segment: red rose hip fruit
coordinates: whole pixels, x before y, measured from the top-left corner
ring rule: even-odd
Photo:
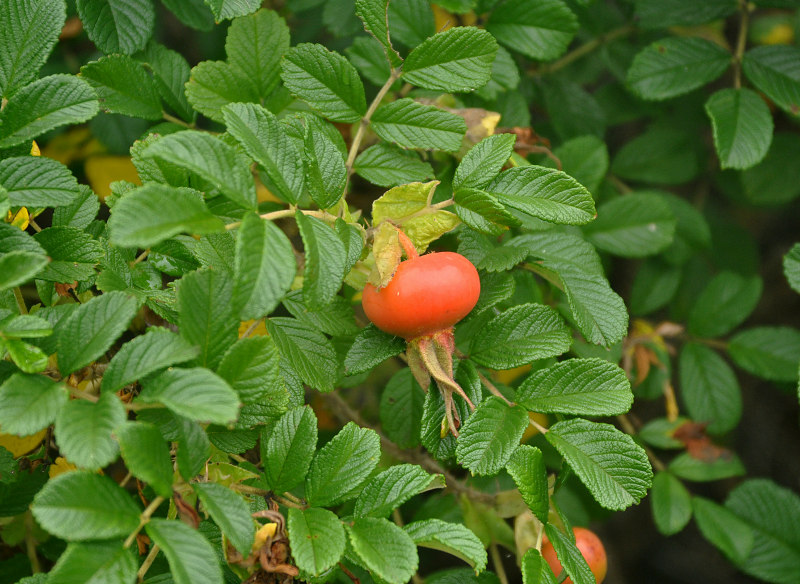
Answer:
[[[380,289],[368,283],[363,290],[362,305],[367,316],[379,329],[409,340],[448,329],[465,317],[476,304],[480,293],[480,282],[477,270],[467,258],[454,252],[435,252],[401,262],[388,284]]]
[[[603,544],[596,534],[585,528],[577,527],[573,529],[575,536],[575,544],[587,562],[591,571],[595,577],[597,584],[602,584],[607,572],[607,557]],[[562,572],[562,566],[556,555],[553,545],[545,538],[541,552],[543,557],[553,572],[557,576]],[[563,584],[572,584],[572,578],[567,578]]]

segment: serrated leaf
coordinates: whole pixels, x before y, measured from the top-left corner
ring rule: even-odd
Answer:
[[[424,105],[416,102],[409,98],[403,98],[378,107],[371,119],[371,128],[379,137],[407,148],[424,149],[435,149],[453,152],[460,148],[467,128],[463,118],[433,106]]]
[[[321,448],[312,461],[305,483],[306,491],[306,499],[312,506],[332,506],[354,497],[360,488],[374,469],[380,458],[380,440],[377,434],[372,430],[358,427],[350,421],[334,438]]]
[[[537,218],[556,223],[576,225],[582,225],[592,220],[596,213],[593,199],[585,187],[563,172],[538,166],[528,166],[509,169],[499,175],[483,189],[496,197],[502,204]]]
[[[160,120],[163,114],[161,103],[154,80],[146,71],[142,63],[124,54],[107,55],[97,61],[93,61],[81,67],[81,75],[95,90],[100,101],[103,111],[151,120]]]
[[[705,105],[706,114],[711,118],[715,146],[722,168],[746,169],[760,162],[766,155],[771,144],[774,125],[768,106],[758,94],[746,88],[719,90],[710,97]]]
[[[702,2],[685,2],[681,0],[636,0],[636,16],[641,22],[641,26],[648,29],[657,29],[675,26],[689,26],[703,24],[726,17],[736,12],[738,6],[736,0],[706,0]]]
[[[36,338],[50,336],[53,331],[52,327],[48,321],[37,316],[25,314],[13,315],[0,319],[0,331],[5,337]]]
[[[486,568],[487,556],[483,545],[474,533],[463,525],[456,523],[451,523],[437,519],[429,519],[410,523],[403,528],[417,546],[443,551],[456,556],[466,562],[477,572],[481,572]]]
[[[293,556],[299,569],[310,575],[315,576],[322,574],[338,563],[345,551],[346,540],[345,531],[341,521],[333,512],[325,509],[312,507],[305,509],[290,508],[288,512],[288,521],[287,525]]]
[[[162,0],[162,3],[182,22],[188,26],[198,30],[207,31],[212,29],[214,25],[214,16],[209,6],[202,0]]]
[[[356,517],[386,517],[395,509],[416,495],[431,489],[444,487],[444,479],[442,475],[431,475],[418,465],[406,464],[400,464],[383,471],[371,479],[364,487],[355,504],[353,512]]]
[[[742,61],[743,70],[746,76],[758,89],[762,91],[783,110],[796,117],[800,115],[800,66],[797,61],[800,56],[800,50],[795,47],[776,45],[756,47],[746,52]]]
[[[282,356],[286,358],[302,380],[310,386],[323,392],[333,391],[338,375],[339,364],[334,348],[328,339],[314,327],[296,319],[281,317],[267,319],[266,325],[269,332],[281,352]]]
[[[172,493],[173,470],[168,446],[163,437],[156,427],[146,422],[137,421],[120,426],[114,432],[120,447],[121,454],[126,466],[133,475],[150,485],[157,494],[166,498],[170,497]]]
[[[316,131],[311,125],[307,125],[305,129],[303,155],[306,182],[305,186],[312,200],[322,209],[333,207],[343,196],[347,180],[347,171],[344,157],[334,142],[323,133]]]
[[[239,339],[225,354],[218,368],[217,372],[237,393],[243,403],[258,403],[276,415],[283,413],[288,405],[288,393],[280,372],[280,356],[277,348],[271,338],[266,335]]]
[[[333,52],[318,44],[302,43],[287,52],[282,63],[282,78],[287,89],[308,103],[325,117],[332,121],[349,123],[358,122],[366,112],[366,101],[363,85],[354,67],[340,54]]]
[[[480,189],[490,182],[502,168],[511,156],[516,138],[515,134],[496,134],[485,138],[472,147],[464,156],[456,169],[453,179],[453,190],[458,191],[462,189]]]
[[[258,104],[247,104],[235,103],[222,108],[222,114],[229,132],[252,158],[263,168],[277,196],[294,205],[303,192],[305,180],[302,158],[294,142],[288,137],[284,128],[273,114]]]
[[[261,452],[267,483],[273,492],[282,493],[290,490],[305,480],[316,448],[317,438],[317,421],[313,411],[309,406],[292,408],[282,416],[269,432],[262,433]]]
[[[723,451],[721,455],[707,460],[696,458],[687,452],[680,454],[670,461],[668,468],[669,472],[682,479],[699,482],[707,482],[745,475],[746,470],[741,460],[736,454],[729,451]]]
[[[243,498],[226,487],[220,484],[212,482],[199,482],[192,485],[202,505],[234,547],[242,554],[249,554],[255,538],[255,524],[248,507]]]
[[[459,429],[456,452],[458,462],[474,475],[496,475],[507,463],[516,449],[528,423],[527,411],[518,406],[510,406],[498,397],[492,396],[483,401]]]
[[[356,324],[354,312],[351,302],[341,296],[335,296],[332,302],[321,309],[311,310],[306,306],[301,289],[289,293],[282,301],[285,308],[295,317],[317,328],[324,333],[336,337],[351,337],[356,335],[360,330]]]
[[[72,400],[65,404],[59,411],[55,421],[55,432],[61,454],[75,465],[92,470],[103,468],[117,458],[118,452],[117,444],[112,437],[112,431],[126,420],[127,416],[124,408],[118,397],[113,392],[103,392],[96,403],[84,400]]]
[[[692,506],[691,497],[688,491],[676,477],[668,472],[662,471],[655,475],[650,496],[653,519],[658,530],[662,535],[673,535],[683,530],[691,518],[692,514]]]
[[[149,521],[146,527],[147,532],[154,544],[159,546],[169,562],[170,571],[175,584],[218,584],[223,581],[222,571],[214,549],[208,541],[197,531],[180,521],[156,518]]]
[[[578,30],[578,20],[567,4],[559,0],[544,0],[532,3],[527,0],[509,0],[498,7],[492,12],[486,26],[489,31],[503,44],[510,49],[533,59],[542,60],[552,60],[564,53]]]
[[[32,509],[34,516],[40,525],[50,533],[68,541],[77,541],[125,537],[135,530],[139,523],[140,510],[127,492],[108,477],[87,471],[76,471],[62,474],[49,481],[34,499]]]
[[[712,81],[718,77],[731,65],[731,53],[712,41],[697,37],[667,37],[648,46],[635,57],[627,75],[627,85],[642,98],[653,100],[663,100],[687,93]]]
[[[171,365],[184,362],[196,358],[199,350],[178,335],[166,329],[155,327],[149,329],[144,335],[140,335],[123,345],[110,361],[102,379],[102,388],[104,392],[113,392],[154,372]]]
[[[404,339],[393,336],[380,330],[374,324],[369,324],[358,333],[345,358],[345,370],[347,374],[353,375],[367,371],[389,358],[399,354],[405,349],[406,344]]]
[[[695,495],[691,500],[693,513],[699,529],[706,539],[723,552],[728,559],[739,566],[743,565],[753,548],[756,535],[752,527],[731,511],[722,506]]]
[[[176,113],[187,122],[193,122],[196,115],[189,105],[185,91],[185,84],[189,81],[190,73],[190,67],[187,61],[181,54],[155,42],[149,42],[143,56],[146,61],[148,67],[152,72],[156,89],[161,97],[170,107]]]
[[[105,352],[127,327],[139,309],[139,300],[122,292],[113,291],[97,296],[75,309],[64,321],[60,322],[57,329],[58,341],[58,363],[60,371],[65,375],[71,373],[92,362]]]
[[[205,428],[199,423],[177,415],[170,415],[173,426],[169,438],[177,442],[178,449],[175,458],[180,475],[189,482],[199,473],[205,469],[211,454],[211,445]]]
[[[95,116],[99,108],[95,91],[86,81],[72,75],[58,74],[39,79],[23,87],[11,96],[0,114],[0,148],[7,148],[24,143],[44,133],[64,125],[81,123]]]
[[[229,19],[246,16],[258,10],[261,4],[258,0],[204,0],[211,9],[217,22]]]
[[[49,158],[25,156],[26,157],[13,157],[0,161],[0,186],[6,190],[8,198],[12,206],[45,207],[54,207],[68,205],[74,202],[79,195],[79,187],[75,178],[68,168],[59,162]]]
[[[279,83],[280,61],[290,46],[289,30],[284,20],[273,10],[259,10],[253,14],[234,20],[228,30],[225,47],[229,63],[243,71],[256,87],[259,95],[265,98],[273,92]]]
[[[524,380],[518,389],[516,402],[532,411],[547,413],[564,413],[587,416],[618,415],[627,412],[633,403],[633,397],[630,384],[624,371],[616,365],[604,359],[594,358],[590,359],[570,359],[537,371]]]
[[[155,21],[155,8],[149,0],[77,0],[78,14],[91,40],[105,53],[119,53],[132,54],[144,48],[153,32]]]
[[[706,337],[716,337],[728,333],[740,324],[748,317],[759,301],[763,286],[761,279],[757,276],[746,278],[734,272],[726,271],[718,274],[708,283],[693,305],[688,320],[688,330],[695,335]]]
[[[574,178],[592,193],[596,195],[600,185],[608,170],[609,164],[608,148],[605,142],[595,135],[584,135],[569,140],[558,147],[553,152],[557,159],[561,161],[562,170]],[[556,162],[547,159],[541,163],[545,166],[554,167]]]
[[[222,108],[228,104],[240,102],[258,103],[260,100],[255,82],[240,69],[226,62],[220,61],[203,61],[191,69],[190,78],[186,85],[186,97],[193,108],[209,118],[219,122],[224,122]]]
[[[578,418],[555,423],[544,436],[556,448],[600,505],[610,510],[621,510],[639,502],[645,495],[652,482],[653,473],[644,450],[628,436],[609,424],[601,424]]]
[[[454,210],[460,219],[474,230],[484,234],[497,236],[503,232],[509,227],[520,225],[519,220],[507,210],[504,205],[500,203],[496,197],[482,190],[469,188],[461,188],[454,193],[455,206]]]
[[[72,282],[76,280],[88,280],[95,275],[94,266],[100,262],[103,254],[103,248],[100,242],[92,238],[90,234],[82,230],[71,227],[50,227],[35,234],[34,238],[44,249],[51,260],[38,278],[45,280],[59,282]]]
[[[57,414],[67,401],[67,391],[65,386],[41,375],[28,375],[20,373],[14,373],[0,387],[0,427],[5,434],[12,434],[23,436],[34,434],[50,425],[55,419]]]
[[[402,448],[414,448],[420,444],[419,438],[425,393],[413,377],[410,368],[404,368],[397,372],[386,385],[381,395],[380,408],[381,427],[390,439]]]
[[[25,283],[42,271],[48,262],[46,256],[39,254],[26,251],[14,251],[0,255],[0,290],[7,290]]]
[[[20,87],[34,80],[39,70],[46,61],[56,42],[66,18],[66,6],[63,1],[45,2],[34,0],[23,0],[13,3],[4,3],[0,9],[0,21],[4,32],[0,45],[0,96],[9,97]]]
[[[712,434],[722,434],[734,428],[738,423],[742,414],[742,401],[740,389],[734,373],[724,360],[712,349],[697,343],[687,343],[680,352],[679,369],[681,396],[690,417],[697,422],[708,423],[707,431]]]
[[[749,372],[762,378],[776,381],[795,382],[798,374],[797,364],[800,359],[800,331],[787,327],[759,327],[740,332],[731,339],[728,348],[731,357],[738,366]]]
[[[240,319],[246,320],[260,318],[272,312],[289,289],[294,279],[297,269],[297,265],[291,245],[285,234],[274,223],[261,219],[257,214],[247,213],[237,234],[234,279],[233,301]]]
[[[75,227],[81,229],[85,229],[96,217],[100,207],[100,202],[96,194],[87,185],[79,185],[79,195],[70,205],[55,207],[53,214],[53,226],[60,226]]]
[[[538,550],[534,548],[529,548],[525,553],[522,559],[522,565],[521,565],[523,584],[557,584],[557,580]]]
[[[545,524],[548,520],[549,502],[547,479],[547,472],[541,450],[535,447],[526,445],[518,445],[506,465],[506,469],[513,479],[523,500],[536,517]]]
[[[513,307],[497,315],[480,330],[473,341],[470,356],[476,363],[496,369],[509,369],[529,363],[534,360],[560,355],[569,349],[572,340],[568,329],[553,308],[536,304],[521,304]]]
[[[303,296],[306,303],[312,309],[322,307],[330,303],[340,288],[345,272],[346,251],[342,242],[332,228],[321,220],[304,214],[298,210],[295,217],[303,242],[305,254],[305,268],[303,284]]]
[[[783,257],[783,269],[784,275],[791,288],[800,294],[800,243],[796,243]]]
[[[161,403],[175,413],[192,420],[226,425],[237,420],[240,403],[238,396],[222,378],[205,368],[197,367],[187,369],[171,368],[142,382],[143,388],[137,400],[146,403]]]
[[[597,581],[596,580],[586,560],[572,539],[552,524],[548,523],[544,527],[546,535],[552,544],[556,552],[557,557],[567,575],[577,584],[590,584]]]
[[[153,158],[172,164],[196,174],[213,185],[227,198],[243,208],[255,208],[256,204],[255,186],[251,172],[243,157],[231,146],[219,139],[207,133],[193,130],[184,130],[161,138],[146,148],[141,155],[146,158]]]
[[[433,177],[434,173],[430,164],[419,159],[417,154],[386,143],[381,142],[364,150],[356,159],[353,167],[355,172],[370,182],[379,186],[390,187],[411,182],[422,181]]]
[[[391,4],[389,0],[355,0],[355,13],[362,20],[365,30],[373,36],[382,46],[386,57],[393,67],[402,63],[402,59],[392,45],[388,28],[389,16],[388,11]]]
[[[390,584],[405,584],[417,570],[418,562],[416,547],[408,534],[399,527],[385,519],[364,517],[354,520],[352,524],[345,524],[348,533],[351,546],[356,555],[373,574]]]
[[[48,356],[38,347],[25,342],[19,339],[12,339],[0,339],[0,352],[4,353],[7,351],[10,358],[23,372],[30,373],[36,373],[44,371],[47,367],[48,361]]]
[[[50,582],[59,582],[63,584],[91,584],[103,582],[111,582],[128,584],[135,582],[138,565],[136,558],[131,548],[124,548],[121,540],[111,541],[81,542],[70,543],[61,555],[51,571],[46,575]]]
[[[497,43],[491,34],[481,29],[467,26],[450,28],[429,38],[411,51],[404,62],[402,78],[407,82],[428,89],[449,92],[466,92],[482,87],[489,79],[493,62],[497,51]]]

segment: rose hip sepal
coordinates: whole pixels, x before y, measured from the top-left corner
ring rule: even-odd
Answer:
[[[453,377],[453,354],[455,350],[453,326],[462,319],[474,308],[480,293],[480,282],[477,270],[465,256],[451,252],[436,252],[419,256],[407,236],[398,230],[398,234],[408,259],[400,263],[386,286],[379,288],[369,283],[365,286],[362,296],[362,305],[368,318],[381,330],[406,339],[408,363],[417,381],[427,391],[433,376],[444,398],[446,415],[443,421],[443,437],[449,429],[456,436],[460,422],[453,400],[453,392],[461,395],[472,409],[475,407]]]

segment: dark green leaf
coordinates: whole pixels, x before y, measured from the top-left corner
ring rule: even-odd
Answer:
[[[91,40],[105,53],[120,53],[132,54],[139,50],[143,49],[153,32],[155,20],[155,8],[149,0],[77,0],[78,14]]]
[[[164,553],[169,563],[171,575],[175,584],[218,584],[223,581],[222,571],[214,549],[208,541],[197,531],[180,521],[161,519],[150,519],[145,529],[155,545],[159,546]]]
[[[371,120],[371,127],[379,137],[407,148],[424,149],[435,149],[447,151],[457,151],[460,147],[467,128],[463,118],[435,107],[421,104],[406,97],[383,105],[377,109]]]
[[[410,523],[403,528],[417,546],[443,551],[456,556],[469,564],[474,570],[479,572],[485,569],[487,561],[486,552],[481,542],[473,532],[463,525],[456,523],[450,523],[435,518]]]
[[[202,505],[233,546],[242,554],[249,554],[255,538],[255,522],[251,516],[247,504],[242,497],[226,487],[220,484],[212,482],[200,482],[192,485]]]
[[[259,403],[277,416],[284,412],[288,403],[288,393],[280,372],[280,356],[277,348],[269,336],[255,336],[238,340],[225,354],[216,372],[237,392],[241,401],[245,403]]]
[[[691,481],[703,482],[714,481],[744,475],[746,471],[741,461],[737,455],[729,451],[724,451],[720,456],[711,460],[702,460],[691,456],[688,452],[680,454],[669,463],[668,469],[671,473],[680,478]]]
[[[496,475],[508,462],[518,445],[528,423],[528,413],[520,406],[510,406],[495,395],[483,401],[460,428],[457,443],[456,454],[459,464],[470,470],[473,475]]]
[[[356,517],[386,517],[395,509],[413,497],[427,490],[444,487],[444,479],[442,475],[431,475],[419,466],[410,464],[400,464],[389,468],[372,478],[364,487],[356,502],[353,512]]]
[[[314,327],[296,319],[281,317],[268,319],[266,323],[269,332],[281,353],[289,362],[303,381],[313,388],[326,392],[332,391],[338,376],[339,365],[336,354],[332,345],[326,337]]]
[[[47,576],[49,582],[60,582],[64,584],[74,584],[94,582],[110,582],[129,583],[135,581],[138,568],[138,564],[132,548],[123,548],[121,540],[90,542],[77,542],[69,544]]]
[[[547,472],[541,450],[535,447],[519,444],[506,465],[506,469],[513,479],[523,499],[528,507],[541,522],[546,523],[548,519],[549,503]]]
[[[317,438],[317,421],[313,411],[309,406],[294,408],[286,412],[270,430],[262,433],[261,442],[261,453],[268,486],[277,493],[281,493],[291,490],[305,479],[316,448]]]
[[[781,108],[793,116],[800,116],[800,49],[792,46],[776,45],[757,47],[746,52],[742,61],[743,71],[749,80]]]
[[[354,163],[355,172],[370,182],[379,186],[390,187],[417,181],[423,181],[434,177],[434,172],[429,163],[421,161],[416,153],[404,150],[391,144],[381,142],[363,151],[356,159]]]
[[[304,214],[298,210],[295,215],[302,239],[305,252],[305,270],[303,284],[303,295],[305,303],[312,309],[323,307],[331,302],[341,286],[341,282],[345,275],[344,270],[346,258],[346,251],[342,242],[332,228],[321,220]]]
[[[509,0],[496,8],[491,14],[486,28],[503,44],[510,49],[533,59],[542,60],[553,60],[565,52],[578,29],[578,20],[566,3],[559,0],[544,0],[533,3],[527,0]]]
[[[346,538],[343,524],[334,513],[325,509],[312,507],[305,509],[289,508],[287,527],[293,555],[299,569],[313,577],[321,574],[337,564],[345,552]]]
[[[106,56],[97,61],[93,61],[81,67],[81,77],[86,79],[94,88],[100,101],[103,111],[152,120],[160,120],[162,116],[162,107],[154,79],[146,71],[142,63],[126,55],[117,54]]]
[[[738,423],[742,414],[742,401],[740,389],[734,373],[724,360],[711,348],[697,343],[687,343],[683,348],[680,355],[679,368],[681,396],[686,406],[688,415],[695,421],[708,424],[708,432],[712,434],[721,434],[733,429]]]
[[[453,189],[457,191],[463,189],[480,189],[490,182],[500,171],[511,156],[516,138],[515,134],[496,134],[485,138],[471,148],[463,158],[457,168],[453,180]]]
[[[645,28],[665,28],[673,26],[686,26],[699,25],[723,18],[736,12],[738,7],[736,0],[705,0],[701,2],[687,2],[683,0],[636,0],[636,15],[640,21],[641,26]]]
[[[344,156],[338,149],[335,143],[323,133],[315,131],[314,127],[310,124],[305,127],[303,156],[306,181],[306,187],[312,200],[322,209],[333,207],[343,196],[347,180],[347,173]]]
[[[556,552],[558,559],[567,575],[577,584],[590,584],[597,581],[590,569],[586,560],[570,537],[565,534],[554,525],[549,523],[544,526],[545,532]]]
[[[68,168],[59,162],[49,158],[25,156],[8,158],[0,162],[0,186],[6,190],[8,198],[12,206],[47,207],[56,207],[72,204],[79,195],[80,191],[77,181]]]
[[[204,115],[218,122],[224,122],[222,108],[228,104],[240,102],[253,103],[258,103],[260,99],[255,81],[249,77],[241,69],[223,61],[204,61],[192,68],[190,80],[186,83],[186,96],[192,107]]]
[[[690,494],[680,481],[673,475],[668,472],[662,471],[655,475],[650,496],[653,519],[658,530],[663,535],[673,535],[683,530],[691,518],[692,514],[692,504]]]
[[[92,470],[103,468],[115,460],[118,454],[118,447],[112,436],[112,431],[125,422],[127,415],[119,398],[112,392],[103,392],[96,404],[86,400],[71,400],[60,409],[55,421],[55,432],[61,454],[75,465]]]
[[[251,14],[257,10],[261,4],[258,0],[206,0],[206,3],[211,9],[217,22],[228,19],[233,19]]]
[[[259,10],[253,14],[233,20],[228,31],[225,47],[229,63],[244,72],[258,90],[258,94],[264,99],[271,94],[278,85],[281,59],[290,46],[289,30],[284,20],[273,10]]]
[[[800,362],[800,331],[787,327],[761,327],[740,332],[731,339],[728,348],[731,357],[738,366],[753,374],[763,378],[776,381],[796,382],[798,374],[797,362]]]
[[[393,47],[389,35],[388,25],[389,19],[388,9],[391,4],[389,0],[355,0],[355,12],[364,24],[365,30],[373,36],[382,46],[386,57],[393,66],[399,65],[403,60]],[[391,30],[394,31],[394,25]]]
[[[764,100],[755,92],[745,88],[720,90],[713,94],[704,107],[712,123],[715,147],[722,168],[746,169],[760,162],[766,155],[772,140],[773,126],[772,116]]]
[[[389,358],[395,356],[404,351],[406,344],[404,339],[396,337],[382,331],[373,325],[370,324],[359,332],[347,354],[344,364],[346,373],[352,375],[367,371]]]
[[[718,274],[708,284],[693,305],[689,316],[688,327],[689,331],[697,336],[712,337],[721,336],[729,332],[742,323],[751,313],[760,299],[763,285],[761,279],[756,276],[746,278],[734,272],[725,271]]]
[[[172,493],[173,470],[168,446],[161,434],[154,425],[144,422],[139,421],[131,423],[126,423],[115,430],[121,453],[127,467],[132,474],[150,485],[157,494],[164,497],[170,497]]]

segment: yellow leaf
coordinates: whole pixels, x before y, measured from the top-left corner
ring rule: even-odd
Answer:
[[[39,147],[35,140],[34,142],[33,140],[30,154],[33,156],[41,156],[41,152]]]
[[[17,458],[35,449],[44,439],[47,432],[47,428],[37,433],[32,435],[20,437],[15,435],[0,433],[0,445],[11,452],[14,457]]]
[[[7,214],[6,221],[8,223],[19,228],[24,231],[28,227],[30,218],[29,213],[26,207],[21,207],[15,214],[9,210]]]
[[[256,188],[257,200],[259,203],[268,202],[272,202],[283,203],[283,201],[275,196],[260,180],[256,179]]]
[[[260,527],[256,533],[255,537],[255,541],[252,548],[253,552],[258,552],[259,549],[265,545],[268,539],[274,536],[277,530],[277,523],[267,523]]]
[[[432,3],[431,7],[433,11],[434,17],[435,28],[437,32],[441,32],[453,27],[456,22],[455,16],[441,7]]]
[[[105,155],[98,155],[87,158],[85,165],[85,172],[90,185],[102,202],[111,192],[110,183],[115,181],[124,180],[137,184],[141,184],[138,174],[129,156]]]
[[[264,319],[260,319],[258,323],[252,331],[248,336],[267,336],[268,332],[266,328]],[[239,337],[242,337],[250,328],[255,322],[255,320],[250,320],[246,321],[241,321],[239,329]]]
[[[77,466],[69,462],[63,457],[57,457],[54,464],[50,466],[49,471],[49,475],[51,479],[59,475],[76,470],[77,470]]]
[[[68,165],[82,158],[82,151],[86,143],[93,139],[88,128],[84,127],[77,127],[55,137],[45,146],[42,155],[46,157],[51,158]]]

